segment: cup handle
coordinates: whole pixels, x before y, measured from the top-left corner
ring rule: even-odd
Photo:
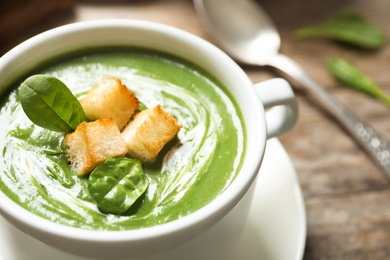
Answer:
[[[298,107],[293,90],[287,81],[281,78],[275,78],[254,85],[256,91],[258,95],[266,110],[265,114],[266,116],[268,139],[274,137],[278,136],[284,133],[292,128],[296,122],[298,114]]]

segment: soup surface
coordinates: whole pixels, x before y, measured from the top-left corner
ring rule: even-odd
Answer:
[[[87,179],[72,173],[66,161],[62,144],[64,135],[43,129],[33,124],[25,115],[18,100],[18,88],[20,82],[1,98],[0,109],[0,189],[24,208],[38,215],[53,221],[67,225],[88,229],[122,230],[146,227],[168,222],[186,215],[202,207],[224,191],[234,179],[241,166],[244,155],[245,132],[242,117],[234,101],[221,84],[199,68],[177,58],[154,52],[133,49],[123,50],[110,49],[81,53],[70,58],[61,58],[31,73],[52,75],[63,81],[76,96],[80,97],[103,77],[118,77],[137,97],[142,104],[149,107],[159,104],[168,112],[177,119],[182,126],[177,136],[166,145],[153,163],[142,165],[149,180],[149,189],[126,213],[119,215],[101,213],[88,193]]]

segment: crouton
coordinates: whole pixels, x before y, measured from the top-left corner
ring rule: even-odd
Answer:
[[[67,135],[64,140],[66,157],[70,164],[72,171],[78,174],[84,175],[89,173],[97,166],[108,158],[116,156],[122,156],[126,155],[128,151],[119,131],[118,127],[114,119],[110,118],[100,119],[93,122],[84,122],[79,125],[73,133]]]
[[[137,98],[133,94],[121,81],[120,79],[112,78],[103,78],[102,81],[95,85],[80,101],[87,118],[92,121],[103,118],[113,118],[121,131],[126,125],[135,111],[139,108],[140,104]]]
[[[141,111],[134,116],[134,120],[129,123],[122,132],[123,139],[128,149],[128,153],[130,157],[138,159],[144,162],[149,162],[153,160],[167,142],[173,138],[181,128],[176,119],[170,115],[158,105],[156,107]]]

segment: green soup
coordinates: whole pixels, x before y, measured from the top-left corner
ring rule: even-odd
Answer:
[[[150,183],[148,190],[126,213],[119,215],[101,213],[88,193],[86,177],[80,177],[71,172],[65,158],[62,143],[64,136],[58,133],[43,129],[35,125],[25,116],[18,99],[18,83],[2,97],[0,105],[0,189],[18,204],[37,215],[62,224],[86,229],[105,230],[124,230],[152,226],[168,222],[189,214],[204,206],[224,191],[235,178],[242,164],[245,148],[245,133],[242,117],[235,101],[219,82],[198,67],[177,58],[159,53],[135,49],[123,50],[110,49],[81,53],[71,58],[59,59],[30,74],[50,74],[62,80],[77,96],[81,96],[104,76],[120,78],[147,108],[159,104],[179,121],[182,127],[177,136],[167,144],[153,162],[142,165]]]

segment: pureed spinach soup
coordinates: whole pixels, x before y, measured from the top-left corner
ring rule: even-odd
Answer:
[[[142,165],[149,181],[149,186],[145,194],[124,214],[106,214],[100,211],[88,192],[87,177],[81,177],[71,171],[65,157],[63,143],[64,135],[35,126],[26,116],[18,99],[18,83],[2,97],[0,105],[0,148],[1,152],[0,167],[0,189],[21,206],[38,215],[58,223],[86,229],[103,230],[124,230],[141,228],[165,223],[182,217],[204,206],[224,191],[234,179],[241,167],[245,150],[245,132],[243,120],[237,105],[231,96],[221,84],[201,69],[185,61],[160,53],[136,49],[106,49],[80,53],[72,57],[58,59],[30,74],[45,74],[55,76],[66,84],[76,96],[80,97],[104,77],[118,77],[137,97],[142,104],[149,107],[159,104],[178,121],[182,127],[176,137],[167,144],[153,162]]]

